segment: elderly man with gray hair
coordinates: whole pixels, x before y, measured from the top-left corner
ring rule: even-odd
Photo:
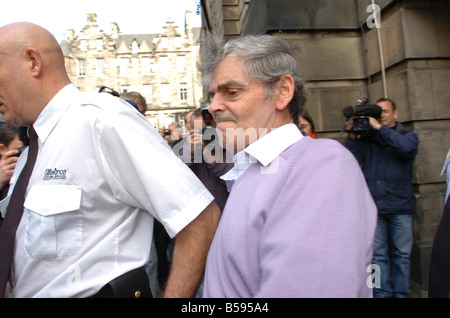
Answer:
[[[325,139],[318,140],[303,136],[296,123],[307,96],[306,83],[299,70],[296,46],[278,36],[262,35],[244,37],[230,41],[223,46],[210,35],[204,40],[200,62],[204,81],[209,87],[211,102],[209,109],[217,124],[219,139],[225,149],[234,153],[234,166],[223,178],[227,182],[230,194],[208,255],[203,297],[372,297],[372,249],[376,220],[376,209],[360,169],[352,154],[336,141]]]

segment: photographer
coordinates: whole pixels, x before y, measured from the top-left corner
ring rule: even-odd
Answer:
[[[187,139],[184,147],[188,146],[190,149],[191,161],[186,163],[207,188],[214,197],[221,211],[223,210],[228,197],[228,193],[225,181],[221,180],[220,177],[230,170],[234,163],[225,163],[225,156],[223,156],[223,161],[217,162],[209,155],[212,151],[204,151],[206,147],[211,147],[208,149],[214,151],[223,149],[217,146],[215,130],[215,123],[208,111],[206,105],[206,109],[199,108],[194,111],[191,117],[191,126],[190,135]],[[201,162],[197,162],[195,155],[196,151],[202,153],[202,158]]]
[[[412,183],[413,162],[417,153],[418,139],[414,133],[405,130],[404,126],[396,121],[399,115],[394,103],[391,99],[382,98],[375,103],[383,109],[379,118],[369,117],[369,123],[372,130],[370,134],[356,134],[353,130],[353,118],[346,123],[346,131],[350,133],[347,142],[347,147],[354,155],[361,165],[368,185],[378,209],[378,219],[375,237],[373,263],[379,266],[381,271],[380,276],[381,283],[379,287],[374,288],[374,297],[409,297],[408,293],[410,277],[410,255],[413,242],[412,229],[412,215],[415,205]]]
[[[9,188],[9,182],[12,175],[14,171],[18,158],[23,147],[23,143],[19,137],[19,129],[12,125],[2,122],[0,125],[0,199],[3,200],[7,195]]]

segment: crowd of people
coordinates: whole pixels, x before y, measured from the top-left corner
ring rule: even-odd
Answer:
[[[0,181],[5,189],[0,206],[3,221],[0,228],[0,294],[9,297],[205,297],[209,298],[300,297],[408,297],[414,204],[412,185],[412,164],[417,153],[418,137],[399,122],[395,101],[380,98],[376,103],[382,110],[380,118],[369,118],[372,133],[368,137],[352,133],[352,119],[346,124],[349,134],[346,147],[334,140],[317,137],[313,119],[303,107],[309,92],[296,57],[298,49],[293,43],[271,35],[247,36],[222,44],[210,35],[203,39],[199,63],[202,78],[211,98],[210,103],[185,115],[188,132],[184,138],[180,126],[174,123],[165,130],[156,131],[145,117],[146,103],[137,92],[116,97],[106,94],[80,92],[70,81],[65,70],[63,54],[57,42],[47,30],[31,23],[15,23],[0,28],[0,110],[6,123],[1,127],[28,127],[23,154],[17,157],[23,146],[15,130],[7,140],[0,129]]]

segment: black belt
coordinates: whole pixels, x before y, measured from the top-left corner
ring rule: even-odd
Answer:
[[[96,294],[91,298],[153,298],[150,287],[148,276],[144,266],[126,273],[116,278],[107,284]]]

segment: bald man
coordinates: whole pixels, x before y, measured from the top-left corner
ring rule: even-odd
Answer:
[[[144,268],[149,260],[154,217],[161,222],[171,237],[176,237],[172,268],[164,296],[169,297],[192,297],[201,279],[208,249],[218,223],[219,211],[212,196],[188,168],[179,160],[146,119],[127,103],[120,99],[104,93],[89,94],[80,92],[70,81],[65,70],[63,54],[57,42],[49,32],[41,27],[30,23],[15,23],[0,28],[0,110],[6,122],[19,126],[32,125],[37,132],[39,152],[27,189],[24,214],[16,232],[14,254],[9,278],[11,289],[8,296],[15,297],[130,297],[151,296]],[[19,159],[11,181],[10,194],[27,158],[27,150]],[[9,196],[0,203],[1,215],[7,218]]]

